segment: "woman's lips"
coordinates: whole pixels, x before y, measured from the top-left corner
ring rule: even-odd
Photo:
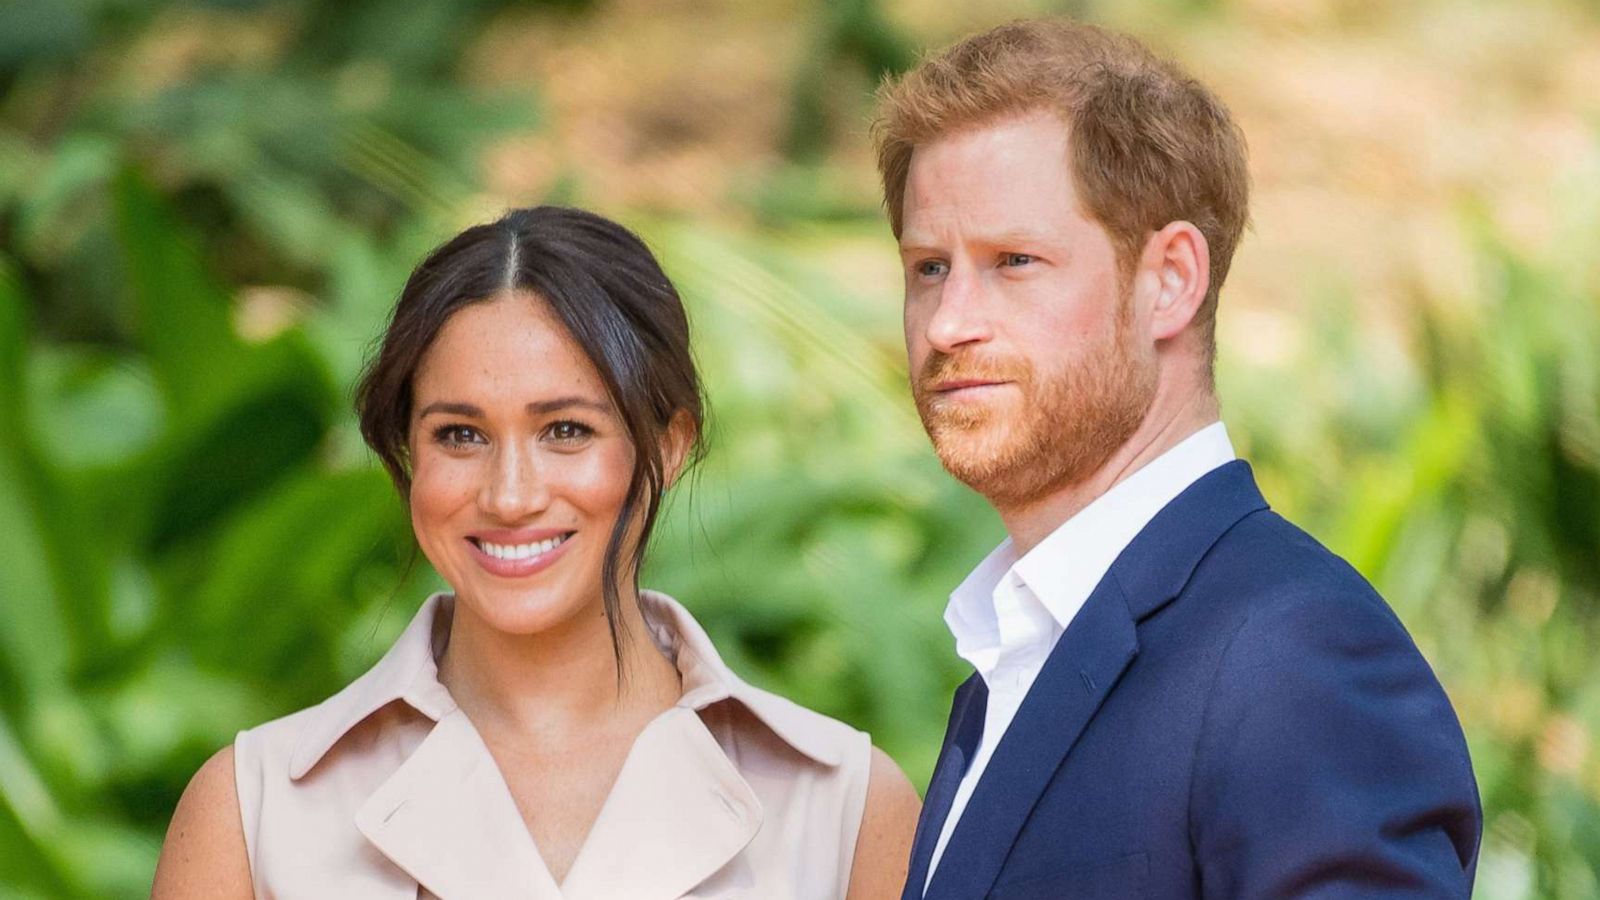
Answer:
[[[470,537],[465,540],[472,556],[484,570],[493,575],[508,578],[519,578],[531,576],[553,565],[565,552],[577,535],[572,532],[554,532],[551,537],[523,542],[502,538],[503,542],[488,540],[503,533],[487,533],[482,537]],[[483,546],[484,542],[503,548],[514,548],[529,547],[558,539],[558,543],[550,549],[515,558],[495,554]]]

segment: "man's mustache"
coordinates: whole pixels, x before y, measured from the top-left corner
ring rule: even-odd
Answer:
[[[935,350],[925,360],[913,384],[914,389],[920,394],[931,393],[937,384],[959,381],[992,381],[1027,382],[1032,376],[1032,367],[1022,361],[972,354],[948,354]]]

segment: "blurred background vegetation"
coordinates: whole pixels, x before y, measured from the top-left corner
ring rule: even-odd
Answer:
[[[0,897],[123,897],[145,893],[166,821],[190,773],[239,729],[323,699],[377,658],[437,580],[411,558],[404,512],[358,438],[348,401],[351,383],[410,266],[443,237],[514,204],[577,203],[617,216],[646,235],[689,301],[715,418],[710,459],[671,508],[644,579],[693,607],[735,667],[757,682],[870,730],[921,785],[931,769],[952,688],[964,675],[939,617],[947,592],[1002,534],[984,503],[941,474],[904,391],[897,260],[879,208],[865,126],[874,80],[974,28],[1052,10],[1131,30],[1188,64],[1233,106],[1251,141],[1256,216],[1225,293],[1220,323],[1225,420],[1274,504],[1353,561],[1394,604],[1451,693],[1468,735],[1487,815],[1478,897],[1600,898],[1600,261],[1600,5],[1578,0],[1100,0],[958,3],[929,0],[439,0],[211,0],[8,0],[0,6]]]

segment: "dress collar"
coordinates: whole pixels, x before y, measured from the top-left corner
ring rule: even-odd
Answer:
[[[454,599],[448,592],[430,595],[393,646],[371,670],[315,708],[291,758],[290,778],[297,780],[305,776],[348,732],[385,705],[399,700],[438,723],[458,708],[439,678],[437,662],[447,644]],[[815,762],[834,767],[843,762],[842,750],[830,733],[817,729],[814,714],[781,697],[748,685],[726,666],[702,627],[680,603],[665,594],[642,590],[640,600],[647,627],[654,642],[676,664],[682,683],[682,694],[676,707],[699,711],[723,700],[735,700],[792,748]]]
[[[453,597],[442,593],[429,596],[397,640],[375,666],[349,685],[314,708],[290,759],[290,779],[299,780],[307,774],[348,731],[391,702],[400,700],[437,723],[458,709],[455,702],[438,678],[437,660],[447,645]]]

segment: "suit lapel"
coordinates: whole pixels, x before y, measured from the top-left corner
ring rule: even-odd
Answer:
[[[407,760],[369,797],[356,814],[357,827],[370,843],[423,886],[445,900],[457,898],[561,900],[562,895],[543,862],[490,752],[464,714],[457,710],[443,717]]]
[[[908,876],[903,892],[903,900],[917,900],[922,897],[931,857],[958,788],[981,739],[986,710],[987,690],[980,676],[974,674],[958,688],[953,699],[951,717],[947,727],[945,741],[928,788],[915,833]]]
[[[953,833],[926,894],[927,900],[983,897],[991,888],[1029,815],[1088,724],[1139,652],[1136,625],[1179,595],[1204,556],[1226,532],[1252,513],[1269,508],[1256,487],[1249,464],[1234,460],[1200,478],[1158,513],[1122,552],[1059,639],[986,768]],[[986,695],[981,694],[973,715],[983,717]],[[914,892],[907,886],[906,900],[923,896]],[[928,852],[939,830],[933,827]],[[923,851],[920,830],[917,851]]]
[[[1255,483],[1250,465],[1237,459],[1204,475],[1163,509],[1116,560],[1109,573],[1121,585],[1134,621],[1141,621],[1178,596],[1205,555],[1224,534],[1249,515],[1269,508]]]
[[[926,895],[928,899],[982,897],[989,891],[1029,814],[1066,756],[1138,651],[1134,622],[1117,581],[1108,576],[1099,584],[1058,641],[989,762],[950,839]]]

